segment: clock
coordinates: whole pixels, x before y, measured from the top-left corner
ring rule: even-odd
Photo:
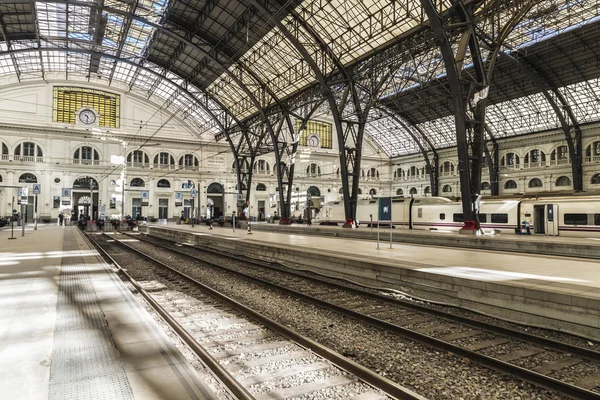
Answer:
[[[308,138],[308,145],[311,147],[318,147],[319,145],[319,137],[315,135],[313,135]]]
[[[93,111],[89,109],[84,109],[86,110],[82,110],[79,114],[79,120],[84,124],[93,124],[96,120],[96,115]]]

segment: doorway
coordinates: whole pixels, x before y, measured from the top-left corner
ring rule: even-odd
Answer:
[[[133,198],[132,201],[132,213],[131,217],[135,220],[136,219],[138,215],[142,217],[142,199],[140,198]]]
[[[545,205],[534,205],[534,233],[537,234],[545,234],[545,219],[544,217]]]
[[[189,199],[185,199],[184,202],[183,217],[186,218],[190,218],[191,216],[191,200]]]
[[[168,205],[169,199],[167,198],[160,198],[159,200],[159,204],[158,219],[168,219]]]
[[[259,202],[258,200],[258,220],[260,221],[264,221],[265,219],[265,202],[264,200],[260,200]]]

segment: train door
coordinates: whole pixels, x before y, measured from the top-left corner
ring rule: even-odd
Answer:
[[[533,222],[534,226],[534,233],[537,234],[544,234],[546,233],[545,229],[546,225],[545,220],[545,205],[534,205],[534,218]]]
[[[558,216],[558,204],[545,204],[546,226],[546,235],[558,236],[558,227],[559,223]]]

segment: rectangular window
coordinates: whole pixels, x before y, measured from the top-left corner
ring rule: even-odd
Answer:
[[[495,213],[491,214],[491,222],[494,223],[500,223],[504,224],[508,223],[508,214],[501,213],[499,214],[493,214]]]
[[[53,208],[59,208],[60,206],[60,196],[53,196]]]
[[[594,214],[594,225],[600,225],[600,214]]]
[[[116,209],[116,199],[113,197],[111,197],[109,201],[109,208],[112,209]]]
[[[464,217],[462,213],[458,214],[453,214],[453,222],[464,222]]]
[[[564,217],[564,224],[567,225],[587,225],[588,223],[587,218],[587,214],[565,214]]]
[[[418,209],[418,218],[422,218],[423,212],[423,210],[420,206]]]
[[[31,142],[26,142],[24,143],[23,144],[23,155],[26,156],[35,156],[35,144]]]
[[[479,219],[480,223],[487,223],[487,214],[479,214]]]
[[[115,128],[119,128],[120,122],[120,95],[104,91],[78,87],[58,87],[54,87],[53,112],[53,121],[66,123],[75,124],[75,113],[83,107],[93,108],[99,117],[99,125],[102,127]]]
[[[443,220],[441,221],[445,220],[445,213],[440,213],[440,217],[439,215],[440,220]]]

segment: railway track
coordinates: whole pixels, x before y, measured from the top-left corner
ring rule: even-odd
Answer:
[[[219,378],[223,380],[240,399],[252,398],[263,400],[308,396],[312,393],[334,393],[324,398],[339,398],[359,400],[403,399],[420,400],[424,398],[353,362],[220,293],[130,245],[104,234],[87,236],[108,260],[122,270],[125,275],[135,283],[137,289],[144,292],[168,323],[174,322],[177,331],[211,369],[215,368]],[[134,262],[131,257],[143,257],[150,261],[143,270],[131,268]],[[131,266],[124,271],[117,263],[118,258]]]
[[[410,301],[395,299],[375,293],[358,289],[308,276],[268,264],[221,253],[212,253],[220,259],[226,257],[241,263],[239,268],[221,266],[219,262],[210,261],[205,255],[212,250],[193,246],[179,246],[166,239],[143,235],[135,235],[139,240],[146,241],[158,247],[218,268],[224,269],[304,300],[393,332],[437,349],[455,354],[489,368],[509,374],[540,387],[558,392],[567,397],[575,399],[600,399],[600,352],[528,333],[499,326],[429,308]]]

